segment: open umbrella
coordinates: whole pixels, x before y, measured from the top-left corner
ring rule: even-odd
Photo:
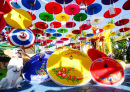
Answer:
[[[82,2],[85,6],[87,6],[93,3],[95,0],[76,0],[76,2],[79,6]]]
[[[71,38],[75,37],[75,34],[67,34],[66,36],[67,38]]]
[[[67,4],[73,1],[74,0],[54,0],[57,2],[61,4]]]
[[[89,37],[91,37],[95,35],[93,33],[89,33],[84,36]]]
[[[93,25],[97,25],[103,22],[104,20],[104,18],[102,17],[95,17],[97,18],[93,18],[91,21],[92,26]]]
[[[43,29],[47,29],[48,28],[48,24],[47,24],[43,22],[36,22],[35,25],[37,28]]]
[[[72,28],[76,26],[76,23],[74,22],[66,22],[66,27],[68,28]]]
[[[5,21],[11,26],[18,29],[24,29],[29,27],[32,23],[32,18],[29,13],[22,9],[12,9],[9,13],[5,14],[4,17]]]
[[[50,77],[53,81],[60,85],[69,86],[78,86],[87,84],[90,80],[91,79],[90,75],[89,68],[92,62],[90,58],[85,54],[84,53],[74,49],[61,49],[61,50],[54,52],[49,58],[47,64],[47,70]],[[85,64],[87,65],[84,65]]]
[[[61,33],[65,33],[69,31],[68,30],[64,28],[60,28],[62,29],[58,29],[57,32]]]
[[[105,30],[109,30],[114,28],[116,26],[113,24],[106,24],[108,25],[104,25],[103,28]]]
[[[119,29],[119,32],[125,32],[129,30],[130,30],[130,28],[129,27],[126,27]]]
[[[127,24],[129,21],[129,19],[122,19],[118,21],[114,24],[117,26],[121,26]]]
[[[68,41],[70,39],[68,38],[64,38],[66,37],[59,39],[63,41]]]
[[[86,30],[91,28],[91,25],[83,24],[78,28],[81,30]]]
[[[49,39],[54,40],[58,38],[54,36],[50,36]]]
[[[93,32],[94,34],[98,34],[104,31],[102,28],[97,28],[99,29],[93,30]]]
[[[55,33],[57,31],[54,29],[46,29],[45,31],[49,33]]]
[[[21,7],[18,3],[14,1],[10,1],[10,4],[13,8],[20,9]]]
[[[27,11],[31,16],[33,21],[34,20],[36,19],[36,15],[28,11]]]
[[[52,22],[51,21],[50,26],[54,25],[54,28],[58,28],[61,27],[61,23],[59,22],[54,21],[56,22]]]
[[[118,1],[119,0],[101,0],[101,2],[105,5],[113,4],[114,3]]]
[[[58,21],[67,21],[71,18],[70,17],[69,15],[64,13],[61,13],[57,15],[56,18]]]
[[[73,30],[72,33],[75,34],[81,34],[81,31],[83,30],[79,30],[77,29],[78,30]]]
[[[44,33],[43,30],[37,29],[33,29],[32,32],[35,33],[41,34]]]
[[[54,33],[53,36],[57,37],[61,37],[63,35],[59,33]]]
[[[130,6],[129,8],[130,4],[130,0],[128,0],[123,4],[122,8],[125,10],[130,10]]]
[[[7,23],[6,22],[3,17],[3,14],[0,14],[0,26],[1,24],[0,28],[0,32],[3,30]]]
[[[65,42],[62,40],[57,40],[56,43],[61,44]]]
[[[48,21],[52,21],[53,19],[53,15],[47,12],[43,12],[39,14],[39,18],[42,20],[47,22]]]
[[[77,40],[86,40],[86,37],[81,37]]]

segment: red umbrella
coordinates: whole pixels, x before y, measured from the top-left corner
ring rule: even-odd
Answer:
[[[64,47],[57,47],[59,48],[55,48],[58,49],[62,49]]]
[[[115,14],[110,15],[109,10],[108,10],[104,13],[104,17],[107,18],[112,18],[120,14],[121,13],[121,9],[119,8],[115,8]]]
[[[76,26],[76,23],[74,22],[66,22],[66,27],[68,28],[72,28]]]
[[[100,28],[92,31],[94,32],[92,33],[96,34],[100,33],[104,31],[102,28]]]
[[[120,32],[125,32],[129,30],[130,30],[130,28],[126,27],[124,28],[119,29]]]
[[[51,21],[50,26],[53,25],[54,25],[54,28],[58,28],[61,27],[61,23],[59,22],[58,22],[54,21],[56,22],[52,22]]]
[[[3,17],[3,14],[0,14],[0,32],[3,30],[7,23],[6,22]]]
[[[36,19],[36,15],[28,11],[27,11],[31,16],[33,21],[34,20]]]
[[[47,29],[48,28],[48,24],[47,24],[43,22],[39,22],[35,23],[35,26],[38,28],[43,29]]]
[[[47,45],[47,42],[44,40],[42,40],[41,45]]]
[[[125,10],[130,10],[130,0],[127,0],[123,5],[122,9],[123,8]]]
[[[59,40],[65,41],[69,40],[69,38],[62,38]]]
[[[74,45],[76,43],[69,43],[69,45]]]
[[[32,32],[35,33],[44,33],[43,30],[37,29],[33,29]]]
[[[81,30],[76,29],[78,30],[73,30],[72,33],[75,34],[81,34]]]
[[[59,40],[55,42],[59,44],[61,44],[65,42],[63,40]]]
[[[76,2],[79,6],[82,2],[85,6],[87,6],[93,3],[95,0],[76,0]]]
[[[50,37],[51,35],[51,33],[43,33],[42,36]]]
[[[74,48],[72,49],[78,48],[81,46],[79,45],[71,47]]]
[[[99,39],[99,37],[94,37],[96,38],[93,38],[89,41],[95,41]]]
[[[100,39],[104,39],[105,37],[106,36],[101,36]]]
[[[127,24],[129,21],[129,19],[122,19],[118,21],[114,24],[117,26],[121,26]]]
[[[86,30],[91,28],[91,25],[83,24],[79,27],[81,30]]]
[[[86,40],[86,37],[80,37],[79,40]]]
[[[50,39],[46,39],[48,40],[44,40],[48,43],[50,43],[54,41]]]

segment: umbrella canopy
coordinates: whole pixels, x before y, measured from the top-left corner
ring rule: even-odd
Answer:
[[[66,36],[67,38],[71,38],[75,37],[75,34],[67,34]]]
[[[57,15],[56,18],[58,21],[69,21],[70,17],[68,14],[61,13]]]
[[[93,32],[94,34],[98,34],[104,31],[102,28],[97,28],[99,29],[93,30]]]
[[[79,27],[81,31],[82,30],[86,30],[91,28],[91,25],[83,24]]]
[[[61,27],[61,23],[59,22],[58,22],[54,21],[56,22],[52,22],[51,21],[50,26],[53,25],[54,25],[54,28],[58,28]]]
[[[61,50],[54,52],[49,58],[47,64],[47,70],[50,77],[53,81],[60,85],[69,86],[78,86],[87,84],[90,80],[91,79],[90,75],[89,68],[92,62],[90,58],[85,54],[84,53],[74,49],[61,49]],[[83,65],[86,64],[85,66]]]
[[[91,66],[90,67],[90,71],[92,78],[93,81],[99,84],[108,86],[112,85],[110,86],[120,85],[124,80],[124,70],[121,64],[117,61],[108,57],[103,57],[105,58],[99,58],[94,61],[93,62]]]
[[[54,29],[46,29],[45,31],[49,33],[55,33],[57,31]]]
[[[61,4],[67,4],[73,1],[74,0],[54,0],[57,2]]]
[[[48,28],[48,24],[47,24],[43,22],[36,22],[35,25],[37,28],[43,29],[47,29]]]
[[[45,7],[46,11],[49,13],[54,14],[58,14],[62,12],[62,6],[58,3],[54,2],[50,2],[46,4]]]
[[[0,14],[6,14],[10,12],[13,8],[10,4],[10,1],[12,0],[0,0],[0,7],[1,5],[0,10]]]
[[[50,43],[54,41],[50,39],[46,39],[48,40],[44,40],[48,43]]]
[[[4,17],[5,21],[11,26],[18,29],[24,29],[29,27],[32,23],[32,18],[29,13],[22,9],[12,9],[9,13],[5,14]]]
[[[59,39],[63,41],[68,41],[70,39],[68,38],[64,38],[66,37]]]
[[[43,12],[39,14],[39,18],[44,21],[52,21],[53,19],[53,15],[47,12]]]
[[[108,35],[110,36],[112,36],[116,35],[116,31],[112,32]]]
[[[51,51],[47,51],[43,53],[38,53],[35,55],[31,57],[30,61],[26,62],[26,63],[23,68],[23,74],[26,81],[33,82],[37,82],[38,83],[48,81],[50,78],[48,74],[46,68],[47,70],[46,63],[47,65],[47,61],[50,56],[53,52]]]
[[[37,34],[41,33],[40,34],[44,33],[43,30],[37,29],[33,29],[32,32],[35,33],[39,33]]]
[[[37,0],[21,0],[23,6],[27,8],[28,9],[33,10],[37,10],[41,8],[41,5],[39,1]]]
[[[78,46],[72,46],[73,49],[80,48],[80,45],[76,45]]]
[[[63,35],[59,33],[54,33],[53,36],[57,37],[61,37]]]
[[[81,34],[81,31],[83,30],[79,30],[77,29],[78,30],[73,30],[72,33],[75,34]]]
[[[62,40],[57,40],[56,43],[61,44],[65,42]]]
[[[89,15],[93,15],[98,13],[102,10],[102,6],[100,4],[96,3],[92,4],[87,7],[87,10],[85,10],[85,13]]]
[[[91,37],[95,35],[93,33],[89,33],[84,36],[89,37]]]
[[[78,5],[74,4],[70,4],[66,6],[65,9],[65,13],[69,15],[74,15],[79,13],[80,11],[80,7]]]
[[[116,26],[113,24],[106,24],[108,25],[104,25],[103,28],[105,30],[109,30],[114,28]]]
[[[50,36],[52,37],[49,37],[49,39],[54,40],[58,38],[54,36]]]
[[[123,4],[122,8],[125,10],[130,10],[130,6],[129,8],[130,4],[130,0],[128,0]]]
[[[86,40],[86,37],[81,37],[77,40]]]
[[[91,38],[90,41],[95,41],[99,39],[99,37],[93,37],[95,38]]]
[[[76,44],[77,43],[68,43],[68,45],[72,45],[72,46]]]
[[[127,24],[129,21],[129,19],[122,19],[118,21],[114,24],[117,26],[121,26]]]
[[[66,27],[68,28],[72,28],[76,26],[76,23],[74,22],[66,22]]]
[[[95,0],[76,0],[76,2],[79,6],[82,2],[85,6],[87,6],[93,3]]]
[[[101,36],[100,38],[101,40],[105,38],[105,36]],[[109,36],[110,36],[110,35],[109,34]]]
[[[28,11],[27,11],[31,16],[33,21],[34,20],[36,19],[36,15]]]
[[[12,29],[9,33],[7,37],[8,41],[13,45],[18,46],[24,45],[25,50],[26,49],[29,48],[34,45],[36,38],[33,32],[29,29]]]
[[[105,5],[113,4],[114,3],[118,1],[119,0],[101,0],[101,2]]]
[[[93,18],[91,21],[91,25],[97,25],[103,22],[104,20],[104,18],[102,17],[95,17],[97,18]]]
[[[121,13],[121,9],[119,8],[115,8],[115,14],[111,14],[111,16],[108,9],[104,14],[104,17],[107,18],[112,18],[120,14]]]
[[[52,47],[57,45],[53,44],[50,44],[49,46],[53,46]]]
[[[3,30],[7,23],[6,22],[4,19],[3,14],[0,14],[0,32]]]
[[[51,35],[51,33],[46,33],[42,34],[42,36],[50,37]]]
[[[20,9],[21,7],[17,2],[13,1],[11,1],[10,4],[13,8]]]
[[[79,13],[75,15],[74,16],[74,20],[77,21],[83,21],[87,19],[87,15],[84,13]]]
[[[59,29],[58,28],[57,32],[62,33],[67,33],[69,31],[67,29],[63,28]]]
[[[123,28],[119,29],[120,32],[125,32],[129,30],[130,30],[130,28],[128,27]]]

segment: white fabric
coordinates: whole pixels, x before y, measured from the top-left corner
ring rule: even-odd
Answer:
[[[115,10],[114,7],[110,7],[109,9],[109,13],[110,15],[115,14]]]

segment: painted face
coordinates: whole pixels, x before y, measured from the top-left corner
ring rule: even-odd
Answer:
[[[12,50],[12,52],[15,56],[22,57],[22,53],[23,55],[24,53],[23,49],[19,48],[16,48]]]

